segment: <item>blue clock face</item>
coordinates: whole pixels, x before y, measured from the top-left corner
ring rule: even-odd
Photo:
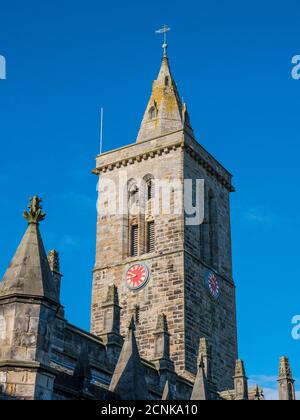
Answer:
[[[217,274],[212,271],[208,271],[205,276],[205,283],[208,290],[212,297],[217,300],[220,296],[221,289],[220,285],[220,281],[217,275]]]

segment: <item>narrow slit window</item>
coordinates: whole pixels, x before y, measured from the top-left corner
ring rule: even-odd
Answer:
[[[133,225],[131,228],[131,244],[130,255],[134,257],[139,255],[138,254],[139,246],[138,247],[139,233],[138,225]]]
[[[148,200],[150,200],[154,198],[154,187],[153,182],[154,181],[150,180],[147,185],[147,194]]]
[[[155,224],[153,221],[147,223],[147,252],[150,253],[154,252],[155,250]]]

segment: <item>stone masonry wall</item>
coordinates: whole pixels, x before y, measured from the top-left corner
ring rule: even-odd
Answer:
[[[235,288],[232,278],[231,243],[229,196],[229,192],[213,177],[208,174],[189,154],[185,154],[185,177],[192,179],[205,179],[205,199],[208,200],[208,191],[212,191],[216,205],[217,213],[217,221],[214,227],[217,239],[213,245],[214,260],[215,264],[211,265],[201,259],[201,248],[209,246],[207,237],[205,242],[200,232],[203,226],[185,226],[185,301],[186,307],[185,330],[186,352],[186,365],[188,370],[195,373],[196,369],[197,351],[200,337],[207,337],[212,347],[212,378],[220,389],[232,388],[234,371],[237,353],[236,313]],[[216,301],[209,293],[204,281],[206,272],[211,268],[218,273],[221,286],[220,298]],[[205,223],[210,222],[206,218]]]
[[[137,326],[137,335],[141,356],[149,360],[153,359],[154,349],[154,335],[158,315],[163,312],[167,315],[171,337],[171,357],[175,362],[178,370],[182,370],[184,366],[184,290],[183,283],[184,279],[183,262],[183,222],[182,215],[167,215],[154,217],[155,223],[156,251],[151,254],[142,254],[135,258],[129,257],[126,253],[128,249],[128,224],[123,216],[116,216],[105,218],[99,218],[97,229],[97,253],[93,287],[92,320],[92,332],[97,335],[102,334],[104,324],[102,305],[107,293],[107,288],[114,283],[119,289],[121,312],[121,333],[125,334],[128,322],[136,307],[139,306],[139,322]],[[168,151],[162,152],[161,155],[146,159],[126,167],[117,168],[100,176],[108,177],[117,183],[119,174],[126,169],[128,179],[140,179],[147,175],[151,174],[155,179],[172,181],[176,179],[182,180],[183,172],[183,166],[182,162],[183,150],[179,147]],[[147,264],[151,273],[151,278],[147,287],[137,292],[130,291],[126,286],[125,281],[127,269],[135,262],[142,262]],[[152,151],[154,145],[150,141],[146,147]],[[123,150],[115,159],[124,157]],[[136,147],[145,150],[145,144]]]

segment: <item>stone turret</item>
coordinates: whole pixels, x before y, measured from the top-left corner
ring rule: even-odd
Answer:
[[[154,357],[153,361],[156,367],[159,372],[160,382],[160,387],[166,391],[165,387],[168,383],[168,392],[169,398],[167,399],[171,399],[174,397],[173,392],[175,385],[176,380],[174,375],[175,373],[174,363],[170,360],[170,335],[168,329],[168,325],[167,318],[165,314],[158,314],[156,329],[154,334],[155,338],[154,351]]]
[[[287,357],[282,357],[280,360],[279,373],[279,377],[278,381],[279,385],[279,399],[282,400],[294,400],[296,399],[295,390],[295,381],[294,381],[289,361]]]
[[[112,285],[108,287],[106,298],[102,305],[103,313],[103,332],[100,336],[107,348],[107,356],[109,361],[113,368],[115,368],[117,362],[123,345],[123,339],[120,333],[120,314],[121,308],[119,305],[119,301],[118,290],[116,286]]]
[[[123,346],[115,371],[112,378],[109,390],[116,393],[121,399],[128,400],[144,400],[148,399],[147,384],[146,384],[144,368],[141,361],[135,335],[135,327],[134,318],[132,318],[128,329],[128,333]]]
[[[55,283],[53,279],[39,229],[39,224],[46,216],[40,204],[42,200],[36,196],[31,199],[28,210],[24,212],[24,216],[28,222],[28,228],[0,284],[0,318],[3,332],[0,336],[0,358],[1,363],[0,373],[5,372],[7,379],[4,391],[9,397],[28,399],[51,399],[54,377],[51,369],[46,367],[50,365],[51,347],[51,341],[56,315],[60,308],[59,300]],[[23,374],[18,376],[18,370],[23,367]],[[15,386],[16,382],[20,386]]]
[[[24,216],[28,222],[28,228],[3,278],[0,288],[0,297],[3,298],[6,296],[23,296],[41,298],[50,301],[55,304],[59,303],[58,296],[45,251],[39,229],[39,223],[47,216],[42,211],[40,206],[41,200],[37,197],[33,197],[29,205],[29,211],[24,211]]]
[[[248,391],[248,379],[246,375],[244,364],[245,363],[241,360],[237,360],[236,363],[234,381],[235,395],[235,399],[238,400],[248,400],[249,396]]]
[[[211,348],[206,338],[201,338],[200,341],[199,346],[198,363],[198,367],[201,362],[201,360],[203,361],[206,378],[211,381]]]
[[[60,297],[61,287],[61,281],[63,276],[60,271],[60,262],[59,253],[55,250],[50,250],[48,254],[48,260],[49,264],[57,291],[58,297]]]
[[[154,335],[155,335],[155,343],[154,356],[154,360],[170,360],[170,335],[168,331],[167,317],[163,314],[158,315],[158,316],[156,328]]]

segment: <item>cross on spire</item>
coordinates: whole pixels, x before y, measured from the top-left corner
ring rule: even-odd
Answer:
[[[171,28],[170,28],[166,25],[164,25],[163,28],[160,29],[156,31],[156,34],[163,34],[164,38],[164,42],[162,47],[164,51],[163,57],[166,58],[167,58],[167,50],[168,46],[167,41],[167,34],[170,30],[171,32]]]

